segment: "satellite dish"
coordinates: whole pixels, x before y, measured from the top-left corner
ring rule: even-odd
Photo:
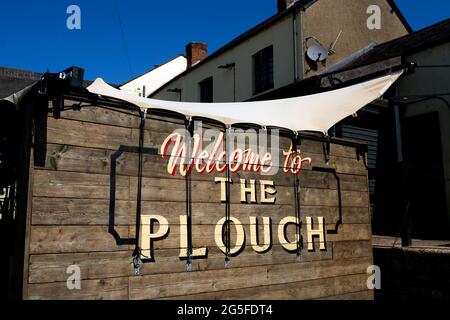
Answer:
[[[317,62],[322,62],[326,60],[328,58],[329,54],[329,50],[323,46],[321,45],[313,45],[307,48],[307,55],[310,60]]]

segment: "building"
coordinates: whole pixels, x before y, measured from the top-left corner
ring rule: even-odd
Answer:
[[[177,76],[183,72],[187,69],[187,61],[186,57],[180,55],[163,64],[155,66],[154,68],[138,76],[133,79],[128,81],[120,86],[120,89],[132,92],[140,96],[146,96],[151,95],[154,91],[163,86],[172,79]]]
[[[379,45],[349,64],[344,68],[359,71],[370,68],[374,73],[388,67],[393,68],[408,64],[413,67],[399,79],[389,96],[384,100],[371,105],[357,118],[338,125],[342,129],[338,135],[363,139],[360,132],[373,133],[373,165],[370,173],[377,182],[374,188],[372,203],[374,207],[374,232],[380,234],[398,235],[406,216],[410,217],[411,230],[413,238],[426,239],[449,239],[450,231],[450,134],[448,123],[450,122],[449,98],[450,94],[450,19],[441,22],[405,36]],[[400,146],[396,143],[395,112],[393,105],[398,105],[398,129],[401,133]],[[408,173],[403,175],[404,166]],[[404,196],[399,190],[405,190]],[[424,220],[424,212],[428,216]]]
[[[34,72],[3,67],[0,67],[0,98],[6,97],[20,90],[36,81],[40,79],[41,75],[42,74]]]
[[[186,48],[188,56],[206,57],[199,62],[194,60],[193,66],[154,92],[150,97],[165,100],[216,102],[265,100],[290,97],[320,92],[372,77],[386,70],[403,68],[407,62],[421,61],[424,65],[446,65],[448,34],[448,20],[436,25],[414,33],[393,1],[334,1],[321,0],[317,1],[278,1],[278,13],[230,42],[207,57],[205,45],[198,46],[190,44]],[[397,149],[393,108],[389,108],[389,101],[387,97],[364,108],[356,119],[347,119],[335,127],[329,135],[366,141],[369,147],[367,163],[369,172],[370,200],[375,233],[395,236],[399,234],[405,215],[404,195],[396,191],[403,189],[404,180],[397,164]],[[402,115],[403,137],[416,137],[404,141],[404,153],[415,153],[412,163],[417,168],[423,167],[423,159],[412,148],[418,140],[430,147],[430,140],[436,144],[429,149],[432,154],[434,173],[424,170],[440,182],[436,183],[416,177],[407,183],[415,190],[410,205],[411,214],[415,215],[429,207],[430,199],[439,222],[439,231],[434,232],[434,222],[422,223],[417,222],[413,237],[436,238],[448,237],[450,224],[449,147],[448,117],[445,103],[446,95],[420,102],[415,101]],[[449,92],[445,68],[419,68],[413,73],[404,74],[397,87],[397,92],[391,91],[391,96],[429,96]],[[313,45],[319,44],[325,47],[335,42],[327,60],[317,63],[309,59],[307,50]],[[371,5],[377,5],[381,10],[382,26],[380,30],[370,30],[367,26],[367,8]],[[425,182],[430,185],[420,197],[415,186]],[[417,131],[417,122],[430,129]],[[432,82],[424,78],[439,79]]]
[[[218,155],[209,161],[212,172],[195,169],[190,176],[171,170],[173,161],[178,161],[177,147],[167,145],[170,137],[186,127],[187,115],[155,109],[151,100],[144,112],[132,102],[83,88],[79,70],[72,69],[68,77],[60,77],[59,73],[47,74],[16,103],[9,100],[0,101],[0,119],[9,124],[0,138],[7,138],[17,150],[5,150],[11,160],[0,168],[0,182],[15,187],[15,196],[7,198],[18,206],[2,208],[5,219],[0,220],[2,250],[0,288],[1,298],[32,299],[266,299],[373,299],[373,292],[367,285],[367,268],[373,264],[371,223],[368,202],[367,171],[360,155],[365,143],[336,139],[326,139],[319,134],[300,134],[302,153],[315,161],[296,161],[298,155],[291,157],[291,143],[298,141],[293,134],[279,136],[279,146],[272,145],[266,159],[283,154],[292,168],[289,174],[281,170],[269,177],[252,165],[235,167],[228,159],[224,173]],[[339,152],[329,164],[322,151],[323,142]],[[224,146],[224,126],[209,120],[218,130],[217,150]],[[302,192],[296,188],[296,170],[301,164]],[[300,206],[312,208],[300,216]],[[279,168],[277,163],[270,161],[267,165]],[[127,98],[143,100],[126,93]],[[11,177],[4,180],[3,171]],[[109,87],[114,92],[125,92]]]
[[[332,0],[279,0],[278,5],[278,13],[239,36],[210,55],[206,55],[207,45],[199,43],[189,44],[186,48],[186,57],[193,57],[193,61],[188,61],[189,68],[153,93],[150,97],[164,100],[203,101],[223,102],[228,101],[246,101],[320,73],[327,68],[373,43],[382,43],[408,34],[411,30],[393,1],[383,0],[370,1]],[[327,60],[318,63],[305,57],[307,48],[319,43],[334,52]],[[382,28],[378,30],[370,30],[367,26],[367,9],[372,5],[377,5],[381,10]]]

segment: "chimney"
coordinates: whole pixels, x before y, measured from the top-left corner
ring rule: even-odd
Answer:
[[[278,13],[280,13],[286,10],[289,6],[295,2],[297,1],[295,0],[277,0]]]
[[[188,61],[188,68],[192,67],[195,64],[200,61],[201,61],[207,57],[208,47],[208,45],[204,43],[198,42],[190,42],[190,43],[186,45],[186,57]]]

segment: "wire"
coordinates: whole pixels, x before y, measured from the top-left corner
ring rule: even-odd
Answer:
[[[136,206],[136,237],[135,248],[133,256],[140,256],[141,252],[139,245],[140,234],[141,220],[141,210],[142,188],[143,164],[143,158],[144,136],[145,124],[146,112],[141,112],[141,118],[139,136],[139,143],[138,166],[138,180]]]
[[[123,43],[126,55],[128,65],[130,74],[130,78],[134,77],[133,76],[133,72],[132,70],[130,57],[127,44],[123,27],[122,20],[120,14],[119,7],[117,1],[118,0],[114,0],[115,7],[121,33]]]
[[[191,142],[192,136],[191,126],[193,125],[193,119],[188,119],[185,124],[186,134],[189,134],[189,138],[186,136],[186,143],[188,151],[185,160],[184,158],[186,169],[185,181],[186,195],[186,205],[187,227],[188,240],[187,243],[187,261],[188,265],[191,264],[193,251],[192,240],[192,190],[191,192],[192,187],[190,167],[190,162],[192,158]]]
[[[416,63],[415,68],[450,68],[450,65],[417,65]]]
[[[230,152],[229,148],[230,138],[230,131],[231,127],[226,128],[225,139],[225,147],[226,161],[225,159],[226,167],[226,205],[225,209],[226,223],[225,227],[226,227],[226,252],[225,261],[227,267],[230,259],[231,245],[231,230],[230,225],[231,221],[230,194],[230,158],[229,154]]]
[[[294,181],[293,186],[294,190],[294,201],[296,217],[297,223],[296,222],[297,234],[296,238],[297,246],[297,256],[300,256],[303,244],[301,233],[301,221],[300,202],[300,198],[299,194],[300,192],[300,188],[298,176],[294,176]],[[295,155],[293,156],[297,156],[298,151],[297,146],[297,142],[294,136],[291,140],[292,142],[292,151],[293,151]]]
[[[446,96],[450,95],[450,94],[438,94],[440,95],[435,95],[413,96],[397,97],[397,101],[408,105],[410,104],[414,104],[430,100],[438,100],[444,103],[448,107],[450,108],[450,103],[445,99],[441,96]],[[413,101],[409,100],[412,99],[417,99]]]

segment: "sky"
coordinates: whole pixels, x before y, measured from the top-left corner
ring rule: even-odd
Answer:
[[[200,41],[208,43],[210,53],[242,33],[276,13],[276,0],[230,0],[222,1],[200,0],[191,1],[181,0],[160,1],[154,0],[49,0],[31,1],[16,0],[0,2],[0,28],[1,32],[0,53],[0,66],[9,67],[40,72],[57,72],[73,65],[82,67],[86,70],[85,78],[92,80],[99,76],[111,83],[120,84],[184,52],[185,45],[191,41]],[[450,17],[450,0],[429,0],[425,3],[419,0],[395,0],[414,31]],[[81,30],[69,30],[65,24],[68,18],[67,9],[72,4],[78,5],[81,10]],[[117,14],[115,2],[119,10],[120,20]]]

